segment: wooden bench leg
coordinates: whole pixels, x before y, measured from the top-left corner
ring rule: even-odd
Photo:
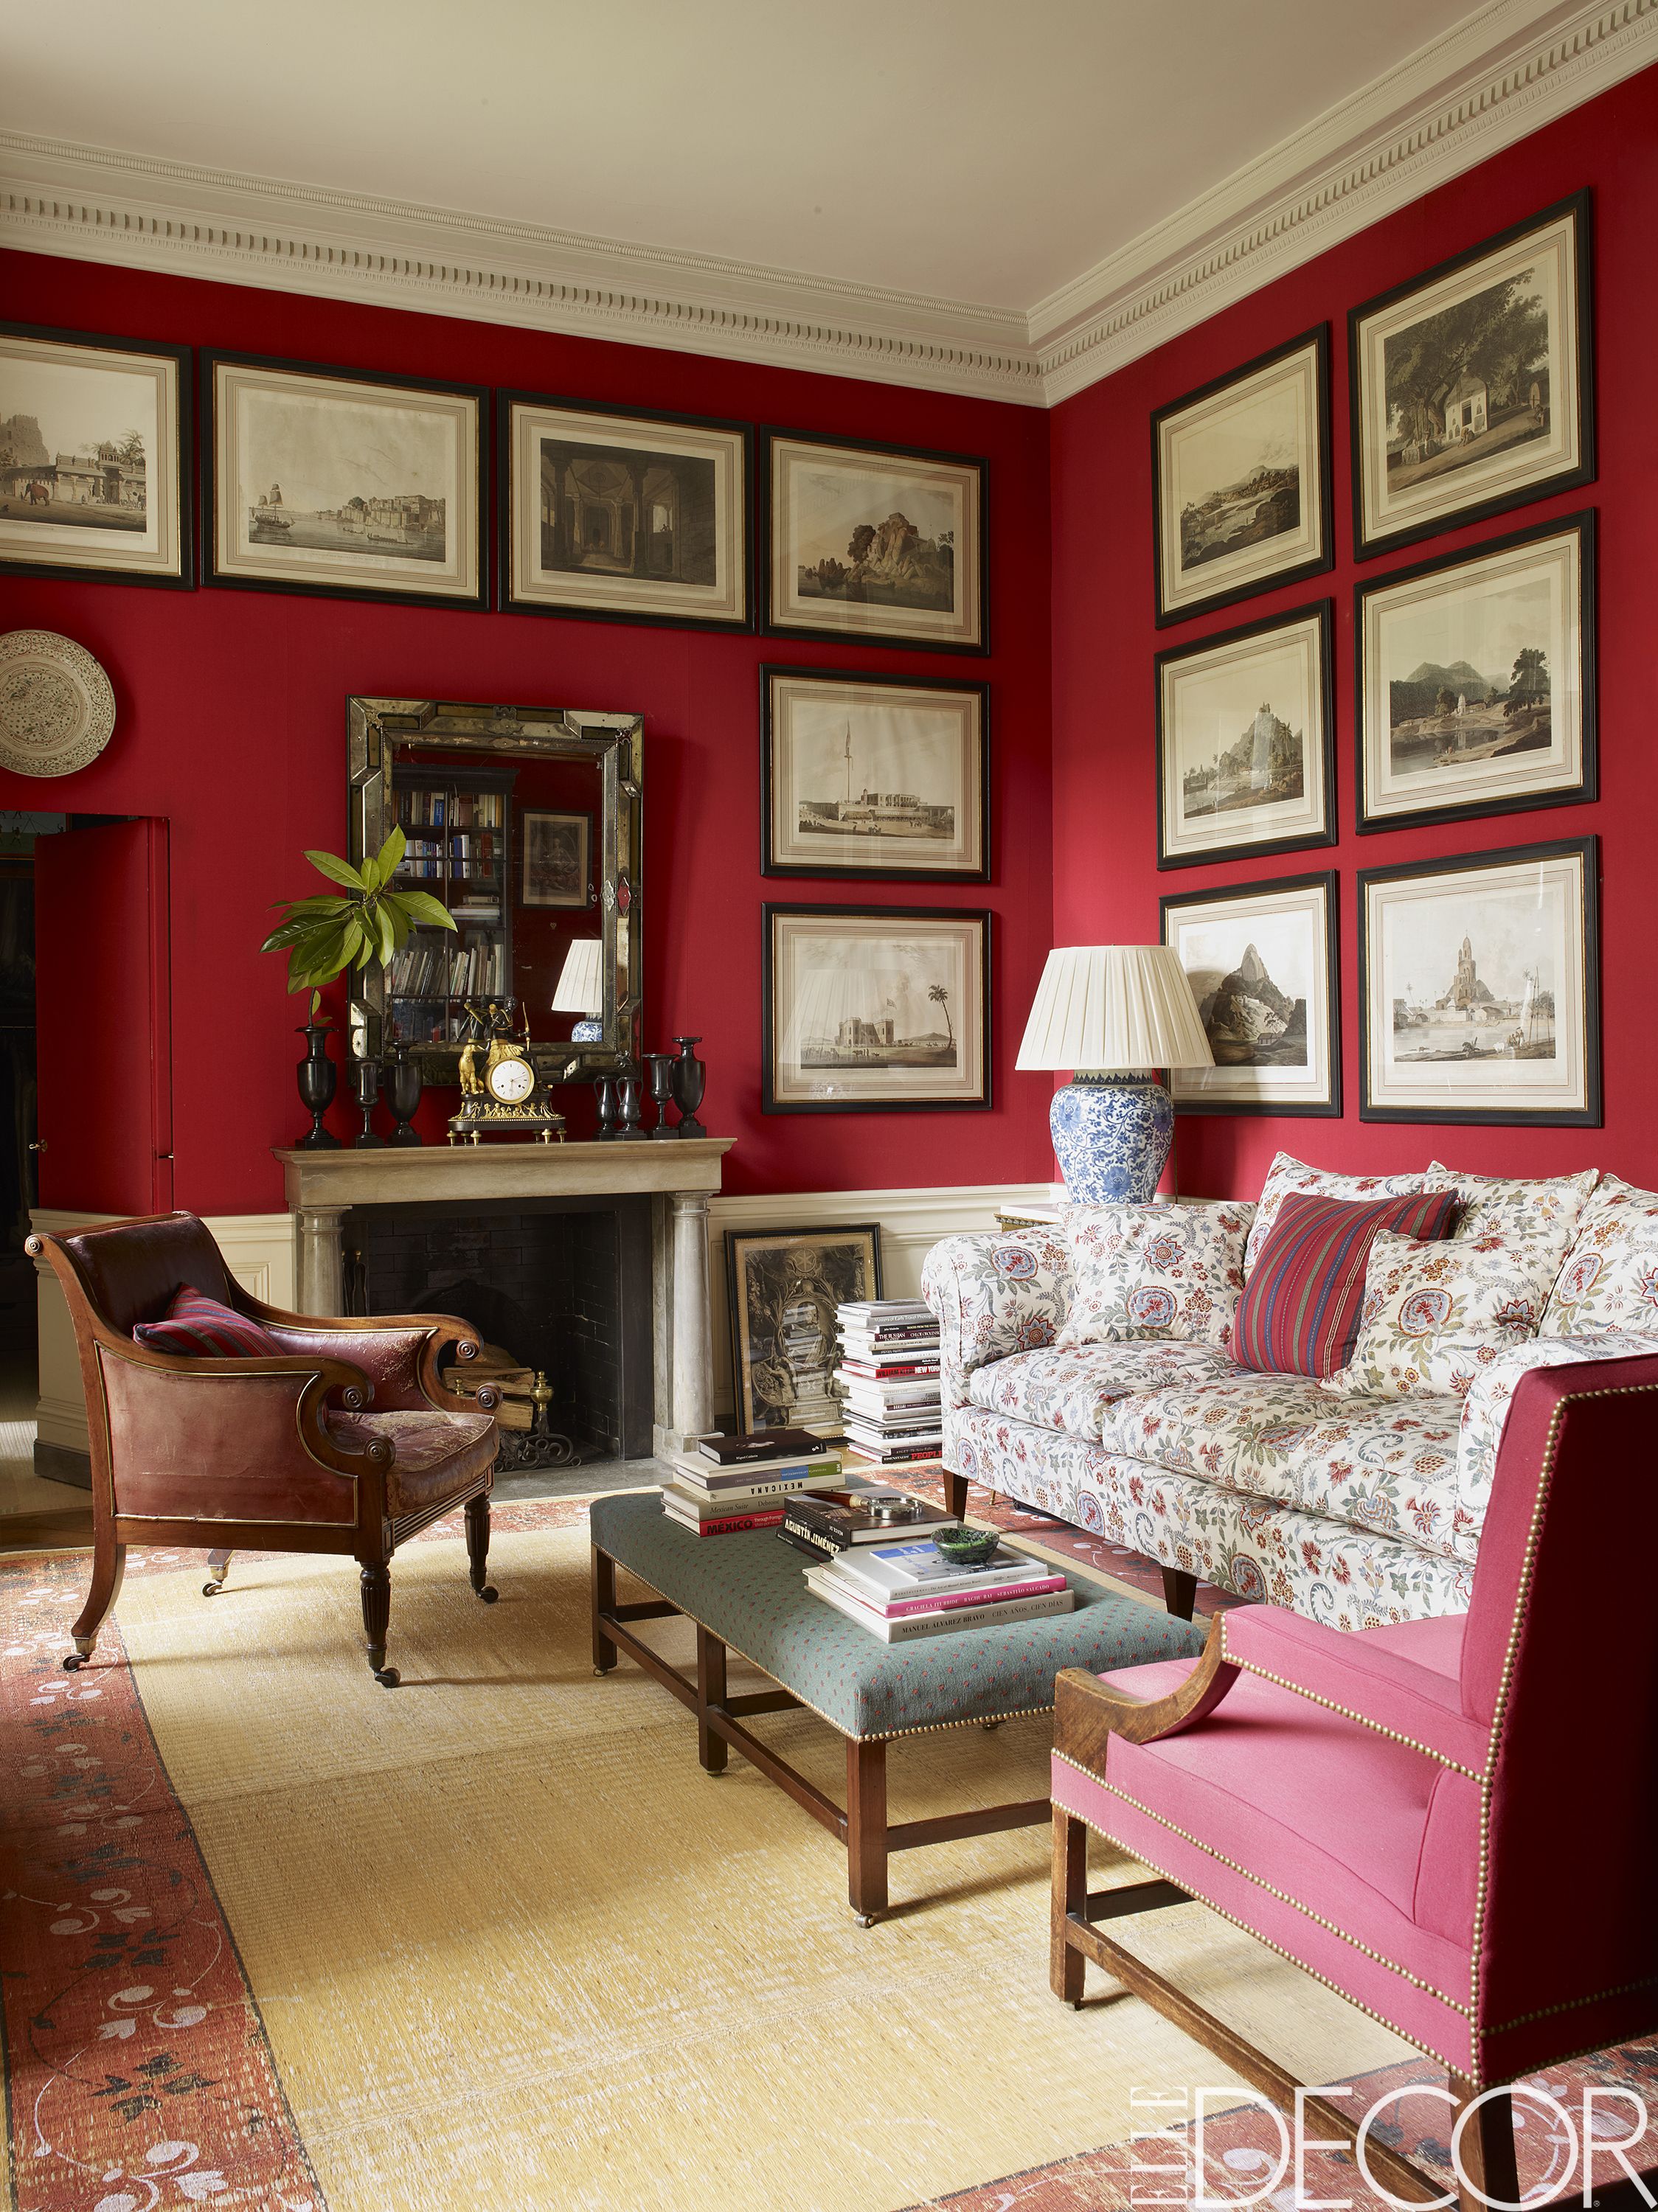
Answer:
[[[728,1741],[709,1727],[707,1717],[710,1707],[724,1707],[727,1697],[727,1646],[699,1625],[697,1630],[697,1679],[698,1736],[698,1757],[704,1771],[717,1776],[726,1771],[728,1752]]]
[[[850,1905],[860,1926],[868,1927],[888,1908],[887,1870],[886,1741],[847,1741],[847,1843]]]
[[[616,1601],[616,1571],[614,1559],[594,1546],[592,1550],[592,1640],[594,1672],[600,1675],[613,1669],[619,1662],[618,1648],[604,1632],[601,1615],[614,1611]]]
[[[1086,1961],[1083,1953],[1069,1944],[1066,1929],[1067,1917],[1072,1912],[1087,1915],[1087,1826],[1057,1804],[1053,1808],[1053,1848],[1051,1911],[1051,1985],[1055,1995],[1076,2008],[1083,1998]]]
[[[959,1518],[966,1516],[968,1486],[968,1477],[948,1469],[942,1472],[942,1480],[945,1511]]]

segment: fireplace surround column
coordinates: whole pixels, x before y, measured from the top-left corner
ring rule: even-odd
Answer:
[[[300,1312],[323,1317],[336,1317],[344,1314],[342,1225],[344,1206],[307,1205],[296,1208],[297,1232],[296,1297]]]
[[[711,1323],[709,1289],[709,1194],[704,1191],[676,1191],[672,1194],[672,1448],[684,1449],[691,1438],[707,1433],[713,1427]]]

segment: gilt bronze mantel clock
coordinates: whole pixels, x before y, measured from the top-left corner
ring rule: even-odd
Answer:
[[[564,1119],[549,1104],[546,1085],[531,1056],[528,1012],[511,1001],[463,1002],[471,1028],[460,1055],[460,1109],[448,1122],[448,1141],[479,1143],[484,1135],[533,1135],[545,1144],[564,1136]]]

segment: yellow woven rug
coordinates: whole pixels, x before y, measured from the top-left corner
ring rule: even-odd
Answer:
[[[64,1960],[59,1988],[6,2013],[18,2212],[208,2203],[354,2212],[556,2206],[559,2212],[894,2212],[1119,2144],[1159,2122],[1144,2099],[1228,2075],[1137,2000],[1115,1996],[1073,2014],[1046,1990],[1047,1830],[1034,1828],[902,1855],[893,1862],[893,1917],[862,1932],[847,1911],[844,1851],[736,1755],[721,1780],[700,1771],[689,1715],[627,1662],[602,1680],[590,1668],[584,1516],[567,1504],[503,1514],[491,1564],[499,1605],[472,1600],[458,1540],[417,1543],[395,1560],[389,1656],[405,1686],[378,1689],[361,1654],[355,1571],[344,1561],[236,1559],[223,1595],[204,1601],[199,1562],[157,1560],[126,1582],[115,1638],[82,1676],[58,1672],[86,1559],[0,1562],[0,1597],[31,1797],[7,1835],[9,1903],[24,1954]],[[1396,2039],[1198,1907],[1145,1921],[1136,1942],[1310,2081],[1337,2081],[1402,2057]],[[930,1735],[895,1747],[889,1765],[895,1820],[1045,1793],[1047,1724],[1043,1718]],[[837,1797],[844,1773],[841,1741],[813,1717],[779,1714],[754,1724]],[[687,1657],[682,1623],[645,1631]]]

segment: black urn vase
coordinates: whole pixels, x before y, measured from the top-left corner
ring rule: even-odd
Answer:
[[[411,1124],[422,1095],[423,1083],[418,1063],[410,1055],[407,1042],[399,1042],[381,1068],[381,1094],[397,1124],[388,1143],[393,1146],[420,1146],[422,1140]]]
[[[698,1036],[676,1036],[674,1041],[681,1048],[673,1065],[673,1091],[681,1117],[675,1133],[680,1137],[692,1139],[705,1137],[707,1131],[697,1115],[705,1092],[706,1066],[695,1055],[694,1048],[702,1040]]]
[[[362,1115],[362,1128],[351,1141],[355,1148],[381,1148],[386,1141],[373,1130],[372,1118],[380,1088],[381,1069],[379,1062],[369,1057],[357,1057],[353,1062],[353,1076],[356,1097]]]
[[[332,1024],[314,1022],[300,1028],[297,1032],[307,1040],[306,1054],[296,1066],[296,1082],[302,1103],[312,1116],[312,1128],[297,1141],[296,1149],[339,1149],[341,1141],[326,1130],[322,1119],[336,1093],[338,1071],[326,1051]]]

